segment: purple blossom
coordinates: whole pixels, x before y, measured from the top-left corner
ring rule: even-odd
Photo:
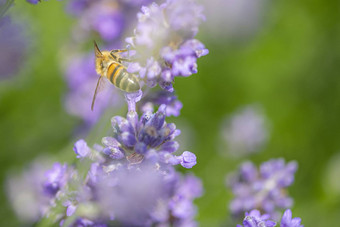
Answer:
[[[164,169],[158,169],[148,165],[142,165],[137,168],[131,168],[127,169],[123,166],[116,168],[100,168],[97,172],[97,181],[93,190],[98,192],[98,204],[102,215],[113,220],[117,220],[125,226],[150,226],[154,223],[180,226],[184,223],[194,223],[193,219],[196,213],[196,208],[192,201],[202,195],[202,185],[199,179],[193,176],[189,176],[183,177],[170,166]]]
[[[67,11],[78,18],[78,23],[74,29],[73,39],[77,41],[82,41],[89,39],[91,34],[95,33],[99,34],[102,39],[110,44],[116,44],[122,36],[126,30],[130,28],[130,24],[134,21],[130,18],[134,18],[135,13],[138,8],[142,4],[150,2],[152,0],[134,1],[134,5],[126,1],[99,0],[95,1],[87,0],[70,0],[67,6]]]
[[[64,190],[67,182],[72,171],[65,165],[61,165],[60,163],[56,163],[51,167],[48,163],[49,161],[41,159],[32,163],[30,167],[20,176],[11,175],[7,182],[7,191],[13,207],[19,219],[27,224],[37,221],[43,216],[48,214],[50,210],[55,204],[58,192]]]
[[[295,217],[297,218],[292,218],[292,213],[290,209],[287,209],[284,213],[281,220],[280,227],[302,227],[304,226],[300,224],[301,222],[301,218]]]
[[[285,188],[291,185],[294,180],[294,175],[297,169],[297,164],[294,160],[286,164],[283,159],[274,159],[260,165],[260,171],[250,162],[246,162],[242,164],[238,172],[228,175],[227,185],[230,186],[235,197],[230,203],[229,207],[233,215],[237,216],[248,210],[257,209],[262,210],[271,216],[274,220],[278,220],[278,211],[281,209],[285,209],[292,206],[293,201],[287,194]]]
[[[202,13],[202,7],[198,5],[192,0],[169,0],[160,5],[154,3],[147,7],[142,7],[141,11],[138,15],[138,23],[135,30],[134,36],[126,39],[127,43],[133,47],[136,51],[135,56],[138,61],[131,64],[128,68],[129,73],[138,73],[140,77],[148,87],[153,87],[159,84],[162,89],[172,92],[173,88],[172,84],[175,76],[180,76],[187,77],[197,72],[197,58],[205,55],[209,52],[200,41],[193,39],[197,32],[200,22],[205,19]]]
[[[120,37],[122,33],[125,26],[124,17],[123,12],[120,12],[119,5],[109,1],[99,1],[94,3],[81,15],[80,22],[81,29],[89,33],[93,31],[97,32],[103,39],[107,41],[111,41],[116,39]]]
[[[67,169],[67,165],[66,164],[62,165],[59,163],[55,163],[51,169],[45,172],[44,191],[47,195],[51,196],[55,196],[58,191],[66,185],[67,181],[67,177],[66,173]]]
[[[43,191],[44,172],[48,167],[44,166],[39,162],[35,162],[20,176],[16,175],[12,175],[8,178],[7,185],[7,192],[12,206],[16,214],[21,221],[28,223],[32,223],[37,220],[45,214],[48,209],[50,205],[50,198],[46,197]],[[24,188],[26,190],[21,190]]]
[[[91,150],[87,145],[86,140],[85,142],[82,138],[81,140],[79,140],[75,143],[74,148],[73,148],[76,154],[77,154],[77,158],[82,158],[86,157],[90,154]]]
[[[167,124],[165,121],[165,105],[161,105],[156,113],[146,112],[138,119],[137,113],[132,111],[129,112],[126,119],[119,116],[113,117],[111,121],[113,129],[113,137],[105,137],[101,140],[105,147],[103,152],[112,158],[117,159],[126,158],[130,163],[134,164],[142,162],[144,158],[150,161],[173,164],[173,165],[180,164],[186,168],[190,168],[196,164],[196,157],[193,153],[186,151],[180,156],[175,156],[171,154],[178,150],[179,144],[173,139],[181,133],[176,127],[175,124]]]
[[[113,171],[107,176],[103,176],[99,175],[99,180],[95,187],[98,192],[98,202],[102,215],[116,219],[128,226],[135,226],[140,225],[143,223],[151,223],[151,219],[150,214],[156,206],[158,200],[162,199],[165,183],[161,173],[149,167],[146,167],[141,170],[135,169],[127,170],[123,168]]]
[[[268,139],[268,128],[265,116],[262,113],[261,109],[256,106],[248,106],[244,108],[239,110],[234,114],[230,117],[226,119],[222,125],[222,136],[226,143],[229,153],[235,156],[243,156],[250,153],[258,152],[266,143]]]

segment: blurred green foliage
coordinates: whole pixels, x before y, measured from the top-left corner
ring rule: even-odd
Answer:
[[[272,2],[261,27],[255,35],[245,40],[238,41],[225,38],[217,38],[212,34],[200,33],[200,38],[206,45],[210,51],[209,55],[200,59],[198,65],[199,73],[190,77],[176,80],[175,87],[179,98],[184,105],[180,119],[192,128],[193,133],[190,150],[198,155],[198,165],[191,170],[202,179],[205,189],[205,195],[197,201],[201,226],[222,226],[230,216],[226,206],[232,195],[224,186],[225,175],[236,168],[244,160],[223,158],[217,153],[220,125],[224,117],[243,105],[260,102],[272,125],[270,141],[265,150],[249,158],[258,164],[271,158],[283,157],[287,160],[298,160],[299,166],[295,182],[288,191],[295,200],[293,215],[301,217],[305,226],[336,226],[340,219],[340,201],[339,194],[330,194],[322,184],[328,162],[340,148],[340,82],[339,73],[340,51],[340,5],[338,1],[294,0]],[[34,6],[22,1],[16,1],[16,5],[9,11],[12,16],[24,17],[32,31],[33,44],[28,61],[22,63],[22,70],[11,81],[2,81],[0,87],[0,133],[1,143],[0,164],[0,179],[3,183],[10,169],[23,167],[39,155],[59,154],[67,149],[70,155],[73,151],[69,145],[75,142],[74,131],[81,121],[68,115],[63,108],[63,98],[67,90],[58,61],[59,48],[69,38],[70,26],[75,21],[64,13],[65,2],[50,1]],[[0,211],[0,226],[17,226],[18,222],[7,203],[4,183],[0,195],[2,207]],[[172,117],[168,122],[178,121]]]

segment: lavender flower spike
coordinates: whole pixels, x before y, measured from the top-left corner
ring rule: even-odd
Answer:
[[[129,111],[126,119],[125,118],[118,116],[113,117],[111,121],[113,129],[113,137],[103,137],[102,142],[105,147],[103,151],[107,156],[116,159],[120,159],[124,158],[132,164],[136,164],[142,162],[144,159],[148,161],[159,163],[175,165],[180,164],[186,168],[190,168],[196,164],[196,157],[193,153],[186,151],[180,156],[174,156],[173,153],[179,148],[179,144],[173,139],[181,133],[176,127],[175,124],[167,124],[165,121],[165,113],[166,105],[161,105],[156,113],[146,112],[139,119],[136,111]]]
[[[238,216],[244,212],[249,210],[256,209],[262,210],[271,216],[274,220],[278,220],[279,215],[278,212],[281,208],[286,209],[292,206],[293,201],[286,193],[285,188],[292,184],[294,180],[294,174],[297,169],[297,164],[294,160],[286,164],[283,159],[274,159],[262,164],[259,171],[252,162],[246,162],[242,164],[239,171],[229,176],[227,183],[230,186],[235,197],[231,202],[229,207],[233,215]]]
[[[261,150],[268,140],[269,135],[267,122],[266,118],[262,112],[261,108],[255,105],[249,105],[239,110],[234,114],[226,119],[222,125],[221,133],[224,141],[226,144],[227,149],[223,148],[223,152],[228,151],[231,155],[240,157],[253,153],[258,152]]]

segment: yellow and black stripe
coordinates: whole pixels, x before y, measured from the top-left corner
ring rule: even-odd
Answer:
[[[135,92],[139,90],[140,88],[138,80],[134,75],[128,73],[122,65],[118,63],[112,63],[108,68],[107,74],[107,78],[117,87],[122,90],[128,92]]]

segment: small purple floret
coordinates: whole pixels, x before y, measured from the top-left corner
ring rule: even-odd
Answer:
[[[85,142],[82,138],[81,140],[78,140],[75,144],[73,149],[77,155],[77,158],[82,158],[86,157],[90,154],[91,150],[87,145],[86,140]]]
[[[290,209],[287,209],[284,213],[281,220],[280,227],[302,227],[304,226],[300,224],[301,222],[301,218],[292,218],[292,213]]]
[[[188,151],[184,151],[182,155],[178,157],[182,157],[181,158],[180,164],[184,167],[187,168],[191,168],[195,165],[196,165],[197,161],[196,163],[196,158],[195,154],[192,153]]]

